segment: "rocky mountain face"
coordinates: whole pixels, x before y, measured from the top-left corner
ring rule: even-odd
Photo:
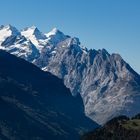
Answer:
[[[24,58],[30,62],[41,68],[42,70],[50,72],[63,80],[65,85],[69,88],[73,96],[80,94],[83,100],[86,115],[92,119],[100,124],[104,124],[108,120],[114,117],[119,115],[123,115],[132,116],[140,112],[139,101],[140,103],[140,76],[123,60],[119,54],[109,54],[105,49],[99,50],[92,49],[88,50],[88,49],[82,46],[78,38],[65,35],[60,31],[55,28],[50,33],[44,34],[39,31],[36,27],[32,27],[26,29],[20,33],[20,36],[23,37],[35,47],[35,49],[31,49],[30,54],[28,51],[29,46],[26,46],[28,50],[24,49]],[[11,43],[13,42],[9,38],[7,46],[7,42],[1,44],[1,48],[17,56],[22,57],[20,52],[24,47],[21,46],[23,45],[19,45],[19,50],[16,49],[17,42]],[[6,26],[1,26],[0,34],[5,27]],[[11,52],[11,47],[14,48]]]
[[[44,72],[32,64],[22,59],[16,57],[4,51],[0,51],[0,113],[0,139],[3,140],[44,140],[48,139],[55,140],[57,139],[70,140],[74,139],[75,140],[79,139],[82,134],[99,126],[91,120],[85,116],[83,108],[82,100],[80,96],[76,98],[72,96],[69,90],[63,85],[63,81],[54,76],[48,72]]]
[[[107,123],[101,128],[99,128],[94,131],[84,135],[81,139],[82,140],[127,140],[125,139],[130,140],[140,140],[140,115],[138,115],[136,116],[131,119],[125,116],[120,116],[111,120]]]

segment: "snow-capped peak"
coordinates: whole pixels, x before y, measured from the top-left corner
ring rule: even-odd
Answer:
[[[67,38],[69,37],[66,35],[55,27],[55,28],[52,29],[49,33],[45,34],[48,39],[48,41],[52,43],[54,45],[55,45],[60,42],[66,39]]]
[[[10,31],[12,35],[17,35],[21,33],[13,26],[9,24],[5,26],[3,25],[0,26],[0,32],[5,31],[6,32]]]
[[[0,46],[1,44],[7,37],[20,35],[20,32],[13,26],[11,26],[10,24],[5,26],[4,25],[0,26]]]
[[[33,24],[33,26],[26,28],[22,31],[21,30],[21,34],[29,39],[31,39],[29,38],[34,36],[36,39],[45,39],[46,37],[43,33],[39,31],[39,29],[35,26]]]
[[[33,26],[26,28],[25,29],[21,31],[21,34],[27,38],[29,40],[40,50],[43,49],[41,48],[45,46],[42,44],[46,44],[43,42],[46,42],[47,37],[35,26],[33,24]]]
[[[33,24],[30,28],[34,30],[38,28],[34,25]]]
[[[34,25],[30,26],[32,27],[27,27],[22,30],[22,32],[25,31],[29,31],[30,29],[31,32],[35,32],[34,31],[37,27]]]
[[[48,33],[45,35],[48,37],[60,34],[63,35],[64,35],[62,32],[55,27],[56,28],[54,28]]]

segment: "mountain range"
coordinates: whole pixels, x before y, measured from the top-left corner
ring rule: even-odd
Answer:
[[[55,28],[48,33],[42,33],[37,27],[33,26],[20,31],[14,27],[10,25],[3,26],[3,24],[0,28],[0,48],[16,56],[24,59],[37,66],[45,72],[49,72],[61,79],[62,79],[66,87],[70,89],[72,95],[75,96],[81,95],[84,105],[85,114],[90,118],[95,121],[101,125],[105,123],[109,120],[116,116],[122,115],[126,115],[130,117],[140,112],[140,75],[134,71],[128,63],[124,61],[122,57],[118,54],[110,54],[104,49],[97,50],[93,49],[88,49],[85,47],[83,47],[78,38],[67,35]]]

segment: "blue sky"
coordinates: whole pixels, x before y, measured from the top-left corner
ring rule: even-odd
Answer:
[[[15,26],[19,29],[29,26],[34,25],[38,27],[41,31],[46,32],[50,31],[54,27],[56,27],[62,31],[66,34],[73,36],[79,37],[82,44],[89,48],[93,48],[98,49],[105,48],[111,53],[115,52],[116,53],[120,53],[123,58],[138,72],[140,73],[140,12],[140,0],[0,0],[0,24],[11,24]]]

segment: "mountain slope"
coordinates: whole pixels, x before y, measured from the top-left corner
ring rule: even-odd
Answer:
[[[3,140],[10,140],[12,139],[17,140],[21,139],[25,140],[30,139],[30,140],[34,139],[38,140],[52,139],[50,140],[57,139],[78,139],[82,133],[93,128],[99,126],[84,116],[83,110],[82,101],[80,97],[75,99],[71,94],[68,89],[64,86],[62,81],[49,73],[44,72],[35,66],[21,59],[11,55],[1,50],[0,53],[0,111],[2,112],[0,115],[0,138]]]
[[[120,55],[116,54],[109,54],[105,49],[96,51],[97,50],[86,50],[81,48],[79,40],[75,38],[70,38],[58,44],[57,45],[55,50],[56,54],[51,57],[47,63],[47,65],[44,70],[48,71],[60,78],[64,79],[64,83],[71,91],[74,96],[80,93],[83,99],[87,116],[101,124],[104,124],[108,120],[116,116],[123,114],[130,116],[132,116],[140,112],[140,103],[139,105],[140,99],[140,76],[122,59]],[[45,60],[45,54],[41,55],[41,59]],[[39,63],[37,58],[37,62],[36,64],[40,67]]]
[[[138,116],[135,117],[131,119],[127,118],[129,117],[124,116],[120,116],[120,117],[115,118],[108,122],[106,125],[101,128],[97,129],[94,131],[84,135],[81,139],[82,140],[127,140],[125,139],[130,140],[139,140],[140,138],[140,118],[138,118]]]
[[[65,85],[70,89],[71,93],[75,96],[80,94],[83,100],[86,115],[98,123],[103,124],[107,121],[116,116],[123,115],[132,116],[140,112],[139,101],[140,103],[140,77],[122,58],[119,54],[110,54],[104,49],[100,50],[90,49],[84,48],[81,44],[78,38],[74,37],[67,36],[57,29],[53,29],[50,33],[42,35],[42,33],[35,28],[27,28],[27,34],[20,33],[25,36],[24,37],[34,45],[36,52],[32,49],[35,55],[31,55],[33,59],[28,59],[28,52],[26,48],[25,51],[26,56],[25,59],[34,64],[43,70],[50,72],[54,75],[62,79],[63,79]],[[2,48],[15,55],[20,56],[21,52],[14,53],[18,51],[11,51],[7,49],[14,45],[10,44],[7,46],[3,44]],[[37,35],[45,37],[41,39],[37,37]],[[37,45],[32,38],[34,38],[39,44]],[[19,48],[22,49],[23,47],[19,45]]]

